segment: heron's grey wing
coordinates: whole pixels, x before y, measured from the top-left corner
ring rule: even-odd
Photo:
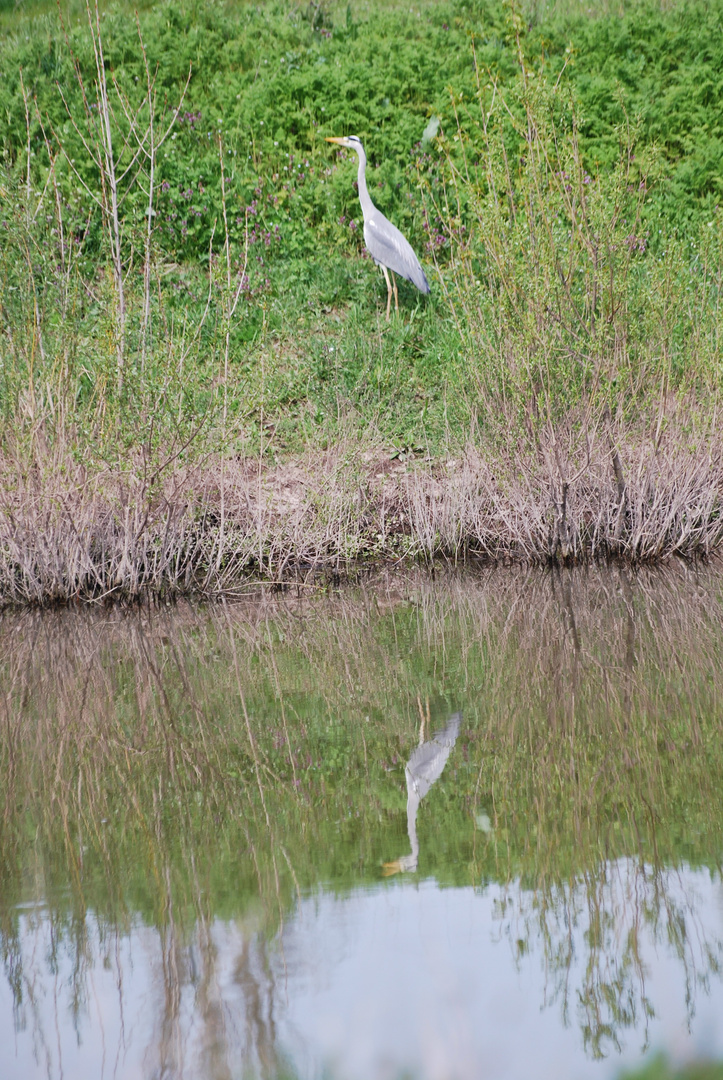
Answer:
[[[400,276],[410,281],[422,292],[427,294],[431,291],[420,263],[411,246],[401,232],[379,211],[375,208],[373,213],[364,221],[364,235],[366,246],[376,262],[392,270]]]
[[[441,745],[433,741],[424,744],[415,751],[406,767],[407,775],[420,799],[424,797],[443,771],[451,750],[451,745]]]
[[[462,717],[462,713],[458,712],[451,715],[445,728],[434,734],[433,738],[436,742],[453,745],[459,733],[459,729]]]
[[[412,754],[406,767],[408,786],[410,781],[421,800],[441,774],[458,736],[462,713],[454,713],[449,719],[445,728],[435,734],[431,740],[421,744]]]

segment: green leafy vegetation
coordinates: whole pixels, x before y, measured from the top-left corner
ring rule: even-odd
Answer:
[[[4,14],[0,53],[0,315],[3,324],[0,411],[5,419],[5,449],[45,472],[49,453],[124,472],[140,460],[164,474],[184,462],[239,457],[271,464],[351,440],[395,455],[412,450],[436,461],[473,444],[490,458],[508,491],[525,460],[543,487],[548,472],[562,507],[571,475],[584,477],[593,442],[626,439],[642,453],[698,447],[703,459],[714,459],[722,332],[723,2],[635,3],[599,7],[595,18],[577,3],[514,5],[474,0],[409,6],[365,3],[236,7],[171,1],[130,14],[126,7]],[[371,195],[419,251],[433,286],[429,299],[401,282],[401,315],[384,325],[382,276],[364,252],[353,156],[330,149],[324,135],[357,132],[367,145]],[[611,489],[621,491],[633,460],[610,472]]]

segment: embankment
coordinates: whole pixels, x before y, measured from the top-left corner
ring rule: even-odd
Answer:
[[[501,454],[485,454],[471,443],[457,458],[437,461],[395,457],[377,447],[345,446],[275,465],[262,459],[205,458],[202,463],[89,469],[65,455],[36,455],[31,463],[6,456],[0,466],[0,602],[3,606],[154,597],[234,595],[253,581],[288,582],[327,573],[345,577],[371,562],[481,559],[493,563],[581,563],[610,558],[633,564],[662,562],[673,556],[708,557],[723,542],[723,456],[717,435],[695,443],[682,429],[642,438],[589,432],[573,454],[562,435]]]

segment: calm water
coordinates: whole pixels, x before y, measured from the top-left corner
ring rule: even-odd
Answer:
[[[0,1078],[327,1078],[611,1078],[662,1050],[676,1063],[723,1055],[723,574],[680,565],[661,573],[587,572],[393,577],[335,595],[256,597],[229,607],[7,616],[0,623]]]

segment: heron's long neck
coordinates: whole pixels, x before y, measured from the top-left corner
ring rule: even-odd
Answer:
[[[368,192],[365,173],[366,167],[366,158],[365,153],[362,147],[355,148],[359,158],[358,175],[358,183],[359,197],[364,218],[373,212],[374,206]]]
[[[419,850],[419,846],[416,828],[416,818],[419,805],[421,800],[413,785],[409,771],[406,770],[408,797],[407,806],[408,834],[413,855],[418,858]]]

